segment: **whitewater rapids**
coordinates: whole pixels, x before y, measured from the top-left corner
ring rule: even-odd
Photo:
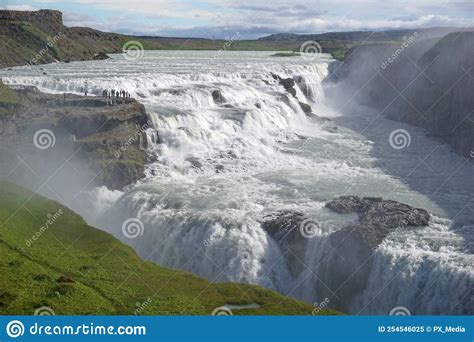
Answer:
[[[147,51],[141,59],[131,60],[117,54],[109,61],[78,62],[1,70],[0,75],[7,85],[34,85],[42,91],[53,93],[67,92],[81,94],[86,87],[90,94],[100,96],[103,89],[124,89],[145,105],[153,124],[149,131],[149,151],[155,158],[147,167],[145,179],[123,191],[112,191],[103,187],[84,192],[73,206],[90,224],[110,232],[135,248],[141,256],[165,266],[191,271],[212,281],[233,281],[257,284],[311,302],[339,303],[337,290],[320,286],[337,273],[337,269],[320,268],[321,259],[327,246],[327,236],[354,220],[354,216],[333,214],[323,207],[325,202],[341,195],[375,196],[395,200],[428,210],[432,216],[429,227],[396,231],[377,248],[366,288],[339,308],[354,314],[387,314],[393,307],[404,306],[414,314],[472,314],[474,306],[473,290],[473,191],[472,163],[453,153],[448,146],[430,138],[420,129],[381,118],[370,109],[350,104],[350,95],[341,96],[327,79],[330,56],[323,55],[317,60],[306,60],[300,57],[273,58],[269,52]],[[286,261],[286,256],[296,251],[284,250],[260,225],[266,215],[282,210],[299,211],[321,223],[322,230],[310,240],[304,255],[303,270],[295,276]],[[407,148],[398,150],[390,147],[389,133],[402,128],[410,133],[411,143]],[[138,218],[143,224],[143,235],[134,239],[123,235],[122,223],[129,218]],[[296,79],[296,100],[272,77],[272,73]],[[328,121],[304,114],[298,100],[311,106],[313,113],[332,120]],[[213,97],[214,91],[219,91],[223,103],[217,103]]]

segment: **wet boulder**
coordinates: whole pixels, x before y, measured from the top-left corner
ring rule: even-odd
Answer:
[[[286,258],[286,262],[291,274],[295,277],[304,269],[304,261],[308,239],[303,236],[300,232],[300,228],[303,223],[305,218],[303,213],[292,211],[279,211],[264,217],[261,223],[262,228],[277,242]]]
[[[299,104],[302,109],[305,113],[305,114],[310,115],[312,114],[312,110],[311,106],[307,104],[300,101],[299,100]]]
[[[335,232],[329,236],[329,246],[323,262],[319,269],[320,274],[331,274],[331,277],[323,278],[324,284],[338,295],[338,304],[348,306],[357,293],[362,292],[366,286],[372,267],[373,258],[375,249],[383,242],[390,233],[409,227],[427,226],[429,222],[429,215],[427,211],[394,201],[380,198],[368,197],[361,198],[357,196],[342,196],[326,203],[327,208],[340,214],[357,213],[359,218],[357,222]],[[331,273],[331,270],[338,270]]]
[[[304,77],[300,76],[295,76],[294,78],[296,83],[302,92],[308,99],[315,100],[313,94],[311,90],[311,86],[308,83]]]
[[[212,97],[214,102],[217,104],[222,104],[226,102],[226,100],[222,94],[223,93],[219,90],[214,90],[212,93]]]
[[[285,88],[286,91],[294,97],[296,97],[296,89],[294,88],[296,84],[295,80],[291,78],[283,78],[276,74],[272,73],[272,77],[281,85]]]
[[[91,58],[94,60],[105,60],[110,58],[107,54],[103,52],[100,52],[96,54]]]
[[[356,196],[342,196],[331,201],[326,203],[325,207],[335,212],[343,214],[355,212],[356,213],[362,213],[366,206],[366,202]]]
[[[203,170],[203,165],[199,158],[190,156],[188,157],[186,157],[185,160],[190,163],[192,167],[199,170]]]
[[[381,198],[369,197],[361,198],[357,196],[342,196],[327,203],[326,207],[331,210],[340,213],[357,213],[359,216],[359,232],[365,236],[372,248],[376,248],[391,231],[398,228],[403,228],[407,226],[425,226],[429,224],[430,215],[425,209],[416,208],[406,204],[390,200],[385,200]]]

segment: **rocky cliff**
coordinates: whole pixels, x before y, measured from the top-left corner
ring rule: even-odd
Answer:
[[[27,64],[31,65],[49,63],[56,61],[89,60],[100,53],[113,53],[120,52],[123,44],[128,40],[125,36],[111,33],[106,33],[86,28],[69,28],[63,25],[61,11],[46,10],[34,11],[18,11],[0,10],[0,43],[3,47],[0,57],[0,67],[6,67]]]
[[[441,39],[413,39],[404,46],[399,44],[370,44],[354,48],[337,70],[337,76],[342,94],[353,93],[358,102],[375,108],[386,117],[426,128],[433,135],[443,139],[451,145],[455,151],[467,157],[471,156],[474,149],[474,98],[471,93],[474,87],[474,31],[462,31],[448,34]]]
[[[318,267],[318,281],[314,285],[318,293],[327,293],[327,289],[337,289],[337,298],[331,298],[331,306],[348,309],[355,296],[366,288],[368,278],[373,266],[374,258],[374,252],[379,246],[390,234],[428,225],[431,216],[426,210],[414,207],[395,201],[369,197],[362,198],[355,196],[341,196],[326,203],[326,208],[338,214],[356,213],[358,220],[324,237],[318,237],[326,242],[318,245],[320,256]],[[308,269],[307,262],[308,238],[319,229],[320,223],[302,213],[293,211],[280,211],[264,217],[262,222],[262,226],[284,251],[292,251],[285,254],[285,260],[294,277],[300,277]]]
[[[35,88],[30,88],[6,91],[7,87],[1,86],[4,90],[4,99],[0,98],[0,104],[6,104],[0,115],[0,159],[3,163],[0,167],[0,175],[5,175],[22,184],[31,176],[31,167],[36,175],[48,174],[52,165],[61,165],[65,160],[72,165],[77,172],[89,179],[91,185],[105,185],[111,189],[120,189],[135,182],[143,177],[145,164],[148,157],[146,131],[151,125],[147,118],[144,106],[133,99],[109,99],[71,95],[55,95],[39,93]],[[12,173],[11,165],[18,165],[18,157],[25,162]],[[16,101],[7,106],[12,96]],[[71,174],[71,182],[76,179]]]
[[[13,22],[23,22],[40,27],[47,32],[59,32],[64,28],[62,16],[62,12],[55,10],[24,11],[4,10],[0,10],[0,20],[2,23]]]

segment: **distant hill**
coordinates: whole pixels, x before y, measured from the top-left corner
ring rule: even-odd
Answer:
[[[461,30],[459,28],[447,27],[440,27],[438,28],[422,28],[414,29],[394,30],[372,31],[360,31],[338,32],[331,32],[316,34],[297,34],[281,33],[259,38],[258,41],[301,41],[314,40],[318,41],[323,40],[335,40],[347,42],[360,42],[364,41],[369,42],[396,41],[400,41],[409,36],[417,32],[425,38],[441,37],[452,32],[455,32]]]
[[[398,30],[372,31],[331,32],[316,34],[299,34],[283,33],[275,34],[258,39],[258,42],[265,44],[272,44],[275,46],[290,46],[297,50],[304,41],[317,41],[322,48],[322,52],[331,53],[334,58],[340,60],[344,60],[347,53],[351,48],[365,44],[392,43],[402,42],[408,39],[416,33],[418,40],[433,39],[438,39],[450,33],[464,30],[469,31],[474,30],[474,28],[461,28],[442,27],[438,28],[425,28]]]
[[[167,269],[139,258],[133,250],[109,234],[88,226],[83,219],[67,208],[8,182],[0,180],[0,258],[0,314],[31,315],[38,309],[51,310],[58,315],[100,314],[143,315],[210,315],[214,309],[226,305],[253,305],[249,308],[232,310],[234,315],[245,314],[253,315],[296,314],[310,315],[313,309],[311,305],[283,296],[275,292],[251,285],[228,283],[214,284],[186,272]],[[338,314],[329,309],[322,309],[318,314]]]

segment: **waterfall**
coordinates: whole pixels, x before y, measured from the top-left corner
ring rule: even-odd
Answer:
[[[18,68],[1,76],[8,85],[33,85],[44,91],[55,93],[70,92],[80,94],[86,83],[91,95],[100,95],[103,89],[124,89],[144,104],[153,124],[142,138],[152,160],[147,166],[145,179],[121,192],[100,188],[82,194],[81,206],[75,208],[89,223],[108,231],[133,247],[142,257],[164,266],[190,271],[215,282],[230,281],[258,284],[310,302],[328,300],[329,305],[351,313],[386,314],[395,306],[405,306],[415,313],[472,313],[473,258],[466,248],[472,226],[462,224],[463,234],[452,229],[452,221],[446,219],[440,206],[379,167],[373,154],[374,144],[382,144],[394,123],[381,119],[375,143],[339,123],[367,120],[370,113],[364,109],[364,116],[347,118],[327,104],[324,83],[331,60],[327,56],[318,61],[307,61],[297,58],[279,59],[266,53],[228,52],[218,65],[209,62],[213,52],[147,52],[143,61],[128,61],[118,56],[108,62],[91,62],[44,66],[44,74],[36,68]],[[357,218],[332,213],[324,207],[326,201],[343,194],[379,196],[390,194],[391,198],[423,207],[435,213],[430,226],[391,235],[375,251],[368,267],[352,277],[362,279],[364,287],[342,295],[331,285],[339,270],[325,260],[331,252],[330,235],[353,222]],[[321,230],[308,241],[295,259],[295,252],[270,235],[262,226],[266,216],[279,211],[297,212],[320,223]],[[133,239],[123,236],[122,225],[128,218],[138,218],[143,224],[143,235]],[[288,93],[271,74],[295,80],[296,98]],[[433,142],[419,133],[412,145],[433,147]],[[447,206],[465,206],[466,197],[446,198]],[[440,159],[457,157],[441,150],[434,153]],[[311,105],[313,114],[306,115],[299,102]],[[459,180],[469,183],[469,170],[463,170]],[[414,153],[410,158],[418,161],[421,157]],[[303,264],[294,270],[295,260]]]

